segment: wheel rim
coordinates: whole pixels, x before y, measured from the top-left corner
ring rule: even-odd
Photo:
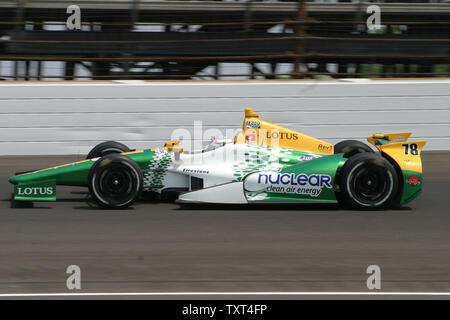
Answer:
[[[136,190],[133,176],[130,171],[125,169],[122,165],[115,165],[107,168],[100,174],[98,181],[98,188],[102,197],[105,201],[111,205],[116,206],[120,206],[125,204],[134,198],[135,190]]]
[[[362,163],[355,167],[350,173],[348,182],[350,194],[355,201],[364,206],[377,206],[383,204],[388,199],[391,194],[393,186],[393,178],[391,173],[382,166],[371,164],[366,164]]]

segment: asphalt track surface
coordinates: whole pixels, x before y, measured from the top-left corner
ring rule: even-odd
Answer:
[[[80,159],[80,157],[0,157],[0,294],[15,293],[72,293],[66,286],[66,268],[70,265],[79,265],[82,271],[82,289],[76,292],[283,292],[344,292],[357,291],[368,292],[366,268],[370,265],[377,265],[381,267],[382,292],[450,292],[450,152],[424,152],[423,156],[424,172],[424,192],[420,197],[402,209],[375,212],[345,211],[334,205],[299,205],[260,207],[210,206],[185,209],[176,204],[143,202],[138,203],[128,210],[114,211],[92,208],[86,202],[86,190],[82,188],[58,187],[58,201],[35,203],[33,208],[11,208],[10,200],[12,187],[6,180],[15,172],[47,167]],[[288,296],[265,296],[257,298],[293,298]],[[226,298],[240,298],[238,294]],[[192,298],[216,298],[208,296]]]

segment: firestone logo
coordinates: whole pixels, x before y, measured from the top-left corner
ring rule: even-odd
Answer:
[[[32,187],[22,188],[20,187],[19,186],[17,195],[20,196],[38,196],[53,195],[53,188],[51,187]]]

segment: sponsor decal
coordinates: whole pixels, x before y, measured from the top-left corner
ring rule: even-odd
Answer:
[[[333,146],[331,145],[328,146],[321,144],[320,143],[318,147],[319,151],[331,151]]]
[[[214,143],[219,143],[224,144],[233,142],[233,139],[228,137],[224,135],[219,135],[221,136],[216,136],[212,137],[212,141],[216,142]]]
[[[25,184],[19,184],[14,187],[14,199],[19,200],[56,200],[56,181],[44,181],[40,182]]]
[[[324,188],[331,189],[332,187],[331,183],[332,179],[331,175],[319,174],[309,174],[301,173],[297,175],[293,173],[263,172],[259,172],[250,175],[246,178],[244,186],[246,190],[251,192],[262,191],[276,193],[283,193],[304,195],[308,195],[312,197],[318,197]]]
[[[246,127],[252,129],[260,129],[261,127],[260,122],[258,121],[253,121],[249,120],[247,121],[246,122]]]
[[[414,175],[410,177],[409,177],[407,181],[407,183],[413,186],[415,186],[419,184],[420,182],[418,177]]]
[[[312,155],[304,155],[306,156],[302,156],[298,158],[298,160],[303,161],[308,161],[318,158],[318,156]]]
[[[256,144],[256,134],[249,134],[251,135],[246,135],[245,138],[246,143],[252,144]]]
[[[260,173],[258,176],[258,183],[263,183],[265,184],[270,183],[276,185],[292,185],[311,186],[315,186],[331,188],[330,181],[331,183],[331,176],[327,175],[318,174],[314,174],[308,175],[303,173],[296,176],[294,173],[288,173],[280,174],[282,173],[270,174],[264,174]]]
[[[277,139],[294,140],[298,140],[299,138],[297,133],[293,133],[279,132],[275,131],[275,132],[268,133],[270,132],[266,132],[266,138]]]
[[[210,173],[209,170],[193,169],[189,169],[185,168],[181,171],[184,173],[193,173],[204,174],[208,174]]]
[[[21,186],[17,187],[17,196],[49,196],[54,194],[54,191],[53,187],[19,187]]]
[[[401,142],[405,141],[405,138],[402,136],[394,136],[393,140],[391,141],[397,142]]]

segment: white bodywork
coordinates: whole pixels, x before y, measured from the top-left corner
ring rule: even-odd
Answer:
[[[244,204],[248,203],[246,198],[244,194],[243,182],[232,182],[204,189],[197,190],[180,195],[178,199],[182,202],[199,203],[205,202],[210,203],[237,204]]]
[[[188,182],[187,176],[197,177],[203,179],[205,188],[231,182],[236,179],[235,175],[239,168],[247,166],[243,162],[247,154],[251,154],[255,152],[256,147],[244,144],[228,144],[224,146],[211,151],[194,153],[190,154],[186,153],[181,153],[178,160],[174,159],[172,164],[168,169],[168,173],[165,179],[170,179],[170,183],[164,183],[164,185],[169,185],[173,186],[175,181],[183,186],[188,187]],[[267,158],[267,162],[266,169],[277,170],[284,166],[278,162],[268,163],[269,160],[276,161],[278,158],[274,156],[273,159]]]

